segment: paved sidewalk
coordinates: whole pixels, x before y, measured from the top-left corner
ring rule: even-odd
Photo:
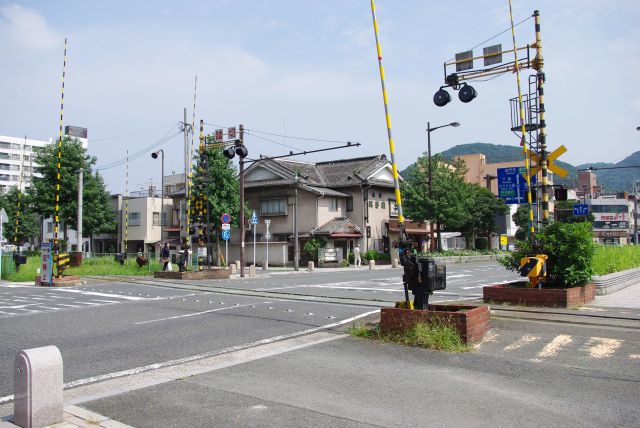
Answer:
[[[638,283],[627,287],[610,294],[600,296],[596,296],[595,301],[587,305],[589,306],[606,307],[623,308],[640,309],[640,283]]]
[[[78,427],[83,428],[94,428],[98,427],[109,428],[131,428],[130,426],[121,423],[110,418],[80,407],[73,405],[64,406],[63,413],[64,421],[44,428],[74,428]],[[10,417],[5,417],[0,420],[0,428],[14,428],[18,426],[9,421]]]

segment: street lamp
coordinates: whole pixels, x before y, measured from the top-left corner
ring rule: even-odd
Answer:
[[[161,154],[161,203],[160,224],[160,242],[162,247],[163,229],[163,225],[164,203],[164,152],[161,148],[157,151],[152,153],[151,155],[153,159],[157,159],[159,154]]]
[[[461,123],[457,122],[452,122],[448,124],[435,127],[431,127],[428,121],[427,131],[428,135],[428,169],[429,191],[429,197],[432,203],[432,199],[433,195],[432,190],[432,167],[431,144],[431,133],[436,130],[442,128],[450,126],[453,127],[459,127]],[[433,219],[430,219],[430,251],[434,251],[433,228]],[[430,217],[432,217],[433,212],[430,212]]]

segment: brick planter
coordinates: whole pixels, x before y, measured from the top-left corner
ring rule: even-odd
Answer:
[[[170,272],[166,271],[162,271],[154,272],[154,278],[165,279],[193,280],[214,279],[228,279],[232,270],[224,268],[219,268],[217,269],[199,271],[189,271],[185,272],[173,271]]]
[[[452,305],[429,305],[430,310],[413,310],[394,308],[382,308],[380,326],[382,332],[393,332],[404,331],[411,328],[416,324],[420,322],[427,322],[435,320],[441,321],[455,328],[460,335],[464,343],[471,344],[480,341],[489,329],[489,321],[490,315],[488,306]]]
[[[526,288],[522,286],[511,286],[506,284],[483,286],[483,301],[486,303],[492,302],[499,303],[508,303],[516,305],[520,305],[563,308],[573,308],[581,306],[586,303],[593,301],[595,297],[595,287],[592,283],[580,287],[562,288]]]

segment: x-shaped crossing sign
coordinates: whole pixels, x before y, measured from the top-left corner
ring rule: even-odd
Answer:
[[[562,145],[552,152],[548,154],[547,158],[548,164],[548,169],[557,175],[561,177],[565,177],[569,174],[567,170],[555,164],[554,161],[561,155],[567,151],[566,146]],[[535,162],[537,165],[531,168],[531,176],[535,175],[541,170],[540,155],[530,150],[528,150],[531,160]]]

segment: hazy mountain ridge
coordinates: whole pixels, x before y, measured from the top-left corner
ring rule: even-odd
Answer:
[[[457,156],[480,153],[485,155],[488,163],[508,162],[522,160],[522,149],[518,146],[511,146],[477,142],[479,143],[474,143],[459,145],[453,147],[440,153],[445,159],[452,159]],[[633,191],[633,179],[640,179],[640,168],[626,168],[622,169],[595,170],[598,185],[603,185],[606,193],[625,191]],[[559,166],[564,168],[570,173],[564,179],[554,175],[554,183],[574,187],[577,183],[577,170],[591,167],[602,168],[640,166],[640,150],[617,163],[596,162],[583,164],[576,166],[560,161],[554,162]],[[412,168],[413,164],[400,173],[403,174]]]

